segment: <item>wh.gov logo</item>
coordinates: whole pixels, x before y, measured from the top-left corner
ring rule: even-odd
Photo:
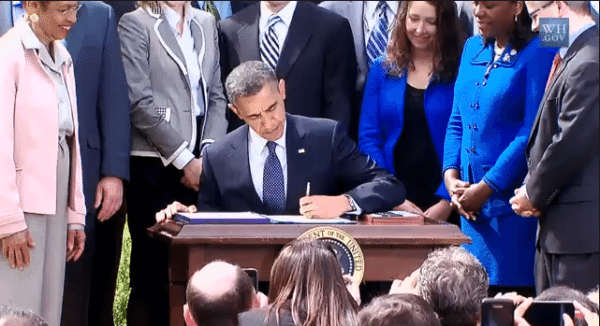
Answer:
[[[549,47],[569,47],[569,22],[568,18],[540,18],[539,21],[540,28],[539,29],[539,35],[542,46]]]

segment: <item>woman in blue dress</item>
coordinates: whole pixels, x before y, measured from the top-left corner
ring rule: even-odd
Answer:
[[[455,89],[454,103],[446,134],[443,165],[444,180],[454,208],[462,215],[461,230],[472,239],[472,243],[465,246],[487,269],[491,285],[505,287],[531,287],[534,283],[533,268],[537,220],[530,218],[521,218],[513,212],[509,203],[513,190],[521,185],[527,172],[525,148],[543,93],[555,51],[540,47],[540,42],[531,31],[531,22],[523,1],[474,1],[474,12],[481,34],[468,39],[464,47]]]
[[[370,69],[365,88],[359,128],[359,148],[404,183],[407,199],[400,209],[419,212],[440,220],[447,220],[452,210],[449,196],[444,187],[441,170],[445,132],[452,107],[454,86],[459,64],[462,39],[453,2],[437,1],[405,1],[400,7],[386,54],[374,61]]]

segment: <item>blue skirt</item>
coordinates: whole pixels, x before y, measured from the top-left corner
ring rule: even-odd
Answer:
[[[481,217],[476,221],[470,221],[463,217],[461,219],[461,231],[472,239],[472,243],[462,246],[479,259],[488,272],[490,285],[501,286],[534,286],[534,270],[535,244],[537,228],[537,218],[524,218],[514,214],[490,218]]]

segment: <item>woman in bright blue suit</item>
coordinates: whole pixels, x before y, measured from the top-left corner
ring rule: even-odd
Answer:
[[[405,184],[407,199],[400,209],[419,212],[440,220],[447,220],[451,212],[450,199],[442,181],[441,167],[445,132],[452,106],[454,85],[459,63],[462,39],[453,2],[421,1],[408,1],[401,4],[395,24],[396,28],[390,40],[386,55],[379,58],[372,64],[366,83],[361,113],[359,132],[359,148]]]
[[[472,239],[472,244],[466,245],[467,249],[477,257],[487,269],[491,285],[509,287],[534,285],[533,269],[537,220],[518,217],[512,210],[509,202],[513,189],[518,188],[523,181],[527,171],[525,152],[526,143],[540,103],[555,51],[540,47],[540,41],[531,33],[531,22],[523,1],[500,2],[492,1],[475,1],[474,12],[482,33],[466,41],[455,87],[454,105],[448,126],[444,150],[444,180],[453,205],[462,216],[461,225],[462,231]]]

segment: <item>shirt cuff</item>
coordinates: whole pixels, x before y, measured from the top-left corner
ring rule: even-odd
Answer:
[[[351,204],[351,207],[356,208],[353,210],[345,213],[345,214],[354,215],[361,215],[363,211],[362,209],[353,198],[349,195],[344,195],[350,200]]]
[[[530,201],[530,200],[527,190],[526,186],[525,186],[521,187],[521,188],[526,198]]]
[[[85,228],[86,227],[82,224],[76,223],[69,223],[67,226],[67,228],[69,231],[74,230],[84,230]]]
[[[191,160],[195,158],[194,154],[186,148],[172,161],[172,163],[177,169],[182,170]]]

